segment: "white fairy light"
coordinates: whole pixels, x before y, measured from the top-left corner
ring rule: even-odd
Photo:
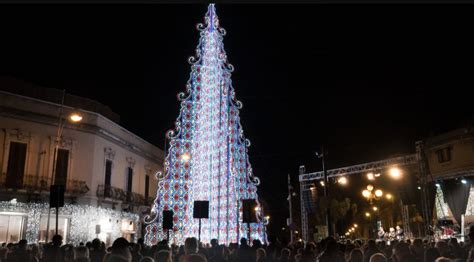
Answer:
[[[90,241],[96,237],[95,229],[97,225],[103,223],[104,219],[108,219],[110,223],[110,227],[105,227],[109,232],[112,240],[122,236],[122,219],[130,220],[138,229],[140,225],[139,216],[133,213],[123,212],[107,208],[86,205],[67,204],[59,209],[59,216],[67,216],[70,229],[67,238],[67,242],[77,245],[81,242]],[[9,201],[0,201],[0,213],[5,212],[9,212],[24,213],[26,218],[26,230],[25,239],[30,243],[34,243],[38,242],[39,238],[41,216],[48,216],[48,204],[44,203],[28,203],[18,202],[14,205]],[[51,209],[51,216],[55,217],[55,209]]]

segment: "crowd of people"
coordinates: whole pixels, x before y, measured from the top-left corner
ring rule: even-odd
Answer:
[[[116,239],[110,247],[106,247],[104,242],[97,239],[74,246],[67,244],[63,245],[62,237],[58,235],[54,236],[51,243],[39,245],[34,243],[28,244],[26,240],[21,240],[17,243],[2,244],[0,251],[0,262],[208,262],[349,262],[413,262],[474,261],[474,230],[465,243],[459,242],[454,238],[444,241],[432,242],[420,239],[408,240],[394,240],[389,244],[385,241],[367,240],[351,240],[337,241],[333,238],[329,237],[315,243],[311,242],[307,243],[299,242],[290,244],[284,243],[275,238],[271,238],[268,245],[264,245],[258,240],[254,240],[250,246],[245,238],[241,239],[240,244],[220,245],[215,238],[209,244],[203,245],[199,244],[196,238],[187,238],[183,246],[169,245],[165,239],[154,246],[146,246],[141,238],[134,244],[123,238]]]

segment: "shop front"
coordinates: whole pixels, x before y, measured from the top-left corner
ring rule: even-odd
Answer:
[[[25,228],[26,217],[26,213],[8,212],[0,212],[0,243],[18,242],[21,238]]]
[[[79,244],[81,242],[85,242],[90,241],[95,238],[99,238],[107,244],[105,245],[111,245],[116,238],[123,237],[131,241],[135,241],[139,237],[136,232],[136,228],[140,228],[140,223],[139,216],[133,213],[123,212],[107,208],[68,204],[63,207],[59,208],[58,223],[58,234],[63,235],[63,243]],[[49,213],[48,204],[30,203],[26,203],[2,201],[0,204],[0,243],[4,243],[17,242],[21,239],[26,239],[29,243],[33,243],[50,241],[56,230],[56,217],[55,210],[51,208],[51,213]]]

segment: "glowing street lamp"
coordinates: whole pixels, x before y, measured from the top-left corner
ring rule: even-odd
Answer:
[[[383,195],[383,191],[379,189],[378,188],[375,192],[375,196],[377,197],[381,197]]]
[[[69,120],[74,123],[78,123],[78,122],[82,121],[83,117],[80,113],[76,112],[73,113],[69,115]]]
[[[377,211],[379,209],[375,206],[371,209],[373,209],[373,211]]]
[[[366,212],[365,215],[366,217],[370,217],[372,215],[368,212]]]
[[[368,180],[375,180],[374,174],[371,172],[366,174],[368,175],[367,176]]]
[[[370,191],[368,190],[364,190],[363,189],[362,194],[365,198],[369,198],[370,196]]]
[[[374,199],[378,199],[383,196],[383,191],[379,189],[374,190],[374,186],[370,184],[368,186],[367,184],[367,189],[363,190],[362,193],[363,197],[367,199],[371,204]]]
[[[340,184],[343,185],[347,185],[348,181],[346,177],[344,176],[342,177],[341,177],[336,181]]]
[[[394,179],[400,179],[402,175],[401,170],[399,168],[395,167],[394,167],[389,170],[389,172],[390,176]]]

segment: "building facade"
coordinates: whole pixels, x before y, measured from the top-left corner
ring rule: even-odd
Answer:
[[[455,202],[460,203],[465,202],[460,208],[456,208],[455,213],[462,213],[465,228],[474,222],[474,190],[472,186],[474,174],[474,130],[471,128],[461,128],[440,135],[429,137],[424,140],[424,150],[429,169],[429,180],[433,180],[436,184],[436,195],[434,201],[435,212],[437,220],[451,220],[454,224],[462,225],[460,217],[453,214],[452,210],[455,206],[449,206],[449,188],[445,188],[449,181],[457,191],[467,188],[465,194],[458,196]]]
[[[470,176],[474,175],[474,130],[468,128],[464,128],[451,131],[441,135],[428,138],[424,140],[425,146],[425,152],[431,174],[434,180],[441,179],[445,179],[466,176]]]
[[[64,106],[56,99],[62,96],[62,91],[35,87],[34,95],[41,94],[41,99],[14,94],[14,90],[23,91],[17,93],[30,94],[23,89],[13,89],[7,86],[0,86],[0,98],[0,242],[13,242],[25,237],[30,241],[47,241],[55,232],[55,211],[48,208],[50,185],[59,184],[65,186],[64,207],[59,208],[59,233],[65,237],[66,242],[77,242],[90,240],[96,236],[109,243],[115,238],[121,236],[134,240],[142,236],[142,217],[147,214],[155,196],[157,185],[155,174],[162,169],[163,157],[162,150],[142,139],[119,125],[118,121],[110,111],[103,115],[100,109],[105,107],[97,102],[74,96],[65,95]],[[78,112],[84,118],[76,124],[66,119],[73,112]],[[65,125],[58,137],[60,111]],[[89,110],[77,108],[84,104]],[[114,121],[104,116],[108,114]]]

